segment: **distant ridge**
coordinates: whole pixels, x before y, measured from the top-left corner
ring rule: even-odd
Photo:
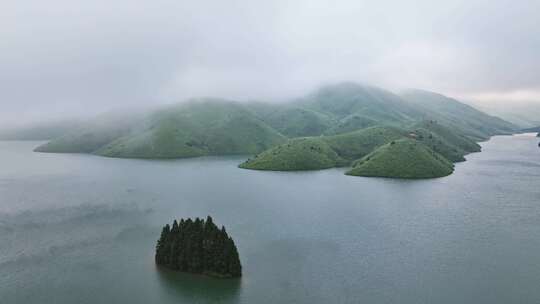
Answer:
[[[528,128],[524,129],[519,130],[524,133],[529,133],[540,132],[540,126],[536,126],[538,127],[536,127]]]

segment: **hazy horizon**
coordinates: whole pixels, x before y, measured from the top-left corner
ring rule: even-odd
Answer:
[[[447,1],[443,3],[428,1],[401,2],[381,1],[374,3],[363,1],[278,1],[266,2],[241,0],[217,3],[211,1],[181,2],[164,0],[133,3],[123,0],[112,3],[99,0],[90,2],[58,0],[49,2],[35,1],[6,3],[0,15],[2,54],[0,58],[0,127],[50,119],[90,116],[120,108],[144,108],[201,96],[214,96],[238,100],[257,100],[272,101],[298,97],[323,84],[350,81],[379,86],[395,92],[405,88],[417,88],[438,92],[486,108],[518,108],[524,105],[540,106],[540,30],[536,25],[539,15],[540,3],[529,1]]]

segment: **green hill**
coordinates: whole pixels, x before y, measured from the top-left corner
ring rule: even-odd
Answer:
[[[95,152],[100,155],[112,157],[145,158],[177,158],[210,155],[245,154],[254,154],[285,141],[285,137],[257,118],[241,104],[227,101],[206,99],[204,100],[193,100],[192,102],[164,109],[152,115],[141,130],[133,134],[119,138]]]
[[[271,104],[255,103],[248,107],[262,120],[282,134],[291,138],[297,137],[341,134],[377,125],[400,126],[416,122],[422,117],[423,113],[414,107],[405,102],[398,96],[388,91],[375,87],[347,82],[325,86],[306,96],[288,103],[275,105]]]
[[[310,94],[287,103],[276,104],[259,102],[250,103],[246,104],[259,118],[284,135],[291,138],[298,137],[341,134],[377,125],[395,126],[399,127],[416,122],[423,117],[423,112],[405,102],[399,96],[380,88],[348,82],[345,82],[322,87]]]
[[[58,152],[91,153],[111,157],[142,158],[177,158],[210,155],[239,154],[254,154],[285,141],[285,137],[254,116],[250,111],[240,104],[228,101],[209,99],[203,99],[162,109],[146,117],[137,119],[135,124],[131,121],[122,124],[119,120],[107,121],[97,121],[91,126],[51,141],[35,150],[41,152]]]
[[[362,157],[373,151],[373,149],[391,141],[403,137],[406,132],[400,129],[392,127],[372,127],[348,133],[331,136],[323,136],[319,138],[324,141],[342,158],[350,162]]]
[[[305,138],[297,138],[289,140],[287,143],[279,145],[259,154],[239,165],[240,168],[262,170],[284,171],[315,170],[329,168],[338,166],[344,162],[332,148],[323,140],[317,137],[307,137]]]
[[[378,148],[368,155],[356,162],[351,170],[346,173],[346,175],[380,177],[405,178],[430,178],[446,176],[453,172],[453,164],[440,155],[414,139],[405,138],[395,141],[393,141]]]
[[[465,161],[464,155],[473,152],[479,152],[481,148],[477,143],[462,135],[456,133],[438,123],[438,122],[430,120],[431,121],[422,121],[412,126],[409,136],[416,139],[444,157],[453,162]]]
[[[413,126],[413,130],[420,129],[428,130],[433,133],[438,135],[446,140],[449,144],[454,146],[466,152],[479,152],[481,149],[480,145],[471,139],[452,130],[448,127],[444,126],[436,121],[434,120],[426,120],[418,123]]]
[[[284,171],[299,170],[308,170],[323,169],[332,167],[347,166],[354,160],[359,158],[369,153],[375,148],[388,142],[399,138],[403,136],[403,132],[397,129],[388,127],[374,127],[366,129],[344,134],[333,136],[325,136],[301,138],[292,139],[285,143],[272,148],[257,155],[241,164],[240,167],[247,169]]]
[[[311,94],[297,101],[300,106],[322,113],[324,113],[333,117],[342,124],[346,124],[349,117],[356,116],[365,121],[361,125],[369,124],[374,121],[381,125],[400,125],[404,123],[418,120],[423,115],[420,111],[406,103],[398,96],[386,90],[375,87],[348,82],[323,87]],[[350,128],[345,128],[344,131],[350,131]]]
[[[377,125],[384,126],[407,127],[422,121],[435,120],[459,133],[475,140],[484,140],[495,134],[508,134],[515,130],[515,126],[496,117],[491,116],[456,100],[436,93],[418,90],[408,90],[400,96],[380,88],[347,82],[325,86],[304,97],[291,102],[277,105],[260,103],[249,106],[261,119],[284,135],[292,137],[341,134]],[[472,149],[461,147],[467,151]]]
[[[288,137],[293,137],[316,136],[322,134],[336,123],[334,119],[331,116],[308,109],[289,104],[283,105],[281,104],[277,105],[266,103],[259,103],[247,104],[247,105],[260,119],[282,134]]]
[[[340,120],[331,127],[324,132],[325,135],[332,135],[346,133],[380,124],[377,121],[371,118],[367,117],[357,114],[353,114]]]
[[[448,143],[448,141],[436,134],[424,129],[417,129],[411,133],[411,137],[422,143],[428,147],[432,150],[440,154],[450,161],[455,162],[460,162],[465,161],[464,155],[468,153],[461,149]]]
[[[466,135],[475,140],[487,140],[491,135],[504,134],[510,134],[516,130],[516,126],[497,117],[491,116],[472,107],[456,100],[437,93],[420,90],[407,90],[400,95],[410,105],[416,107],[419,111],[423,112],[423,120],[436,120],[459,133]]]

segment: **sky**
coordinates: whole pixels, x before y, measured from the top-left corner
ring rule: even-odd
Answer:
[[[243,0],[213,1],[157,0],[147,1],[125,0],[16,0],[0,0],[0,125],[78,115],[91,115],[117,108],[153,106],[199,96],[216,96],[230,99],[280,101],[302,95],[323,84],[344,81],[354,81],[383,87],[395,91],[405,88],[421,88],[484,104],[511,105],[519,103],[540,103],[540,0],[441,1],[283,0]]]

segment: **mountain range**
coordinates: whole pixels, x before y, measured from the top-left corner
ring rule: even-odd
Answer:
[[[179,158],[212,155],[253,154],[240,168],[268,170],[303,170],[356,165],[348,174],[376,176],[414,177],[414,174],[399,176],[395,174],[377,173],[372,169],[384,167],[372,164],[382,162],[391,163],[387,157],[407,148],[398,162],[416,162],[431,163],[426,166],[444,168],[436,174],[421,173],[416,177],[434,177],[449,174],[448,163],[462,161],[467,153],[480,151],[480,146],[476,143],[498,134],[510,134],[517,129],[514,125],[501,119],[484,113],[455,99],[435,93],[421,90],[408,90],[398,94],[376,87],[346,82],[323,87],[307,95],[285,103],[243,102],[212,98],[193,99],[179,104],[168,106],[140,115],[112,115],[97,118],[74,128],[36,148],[37,152],[74,153],[90,153],[110,157],[133,158]]]

